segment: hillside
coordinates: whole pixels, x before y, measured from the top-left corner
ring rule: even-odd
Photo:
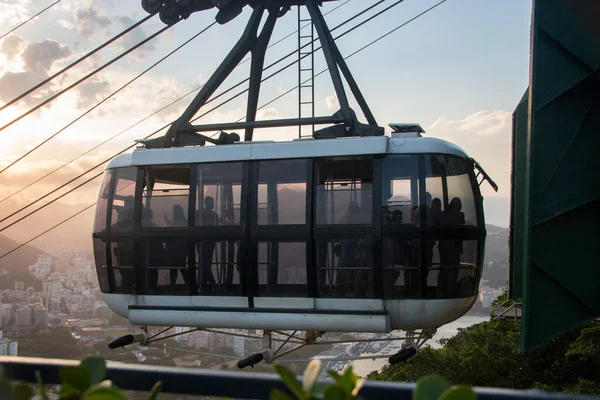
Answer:
[[[28,267],[36,262],[39,254],[44,252],[33,246],[27,245],[17,251],[5,257],[0,259],[0,270],[4,269],[9,273],[0,277],[0,289],[14,289],[14,281],[25,281],[25,287],[34,287],[36,291],[41,290],[41,282],[33,275],[28,271]],[[0,234],[0,255],[6,253],[20,244]]]
[[[509,255],[508,240],[508,229],[503,228],[493,225],[486,225],[487,235],[485,249],[485,266],[484,264],[482,279],[487,280],[490,287],[505,287],[508,280],[508,259]]]

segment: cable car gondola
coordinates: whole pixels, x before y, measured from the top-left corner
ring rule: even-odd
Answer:
[[[404,355],[415,350],[415,332],[430,338],[435,329],[464,315],[476,300],[482,270],[485,229],[482,200],[479,188],[484,179],[495,185],[476,162],[455,144],[424,136],[419,124],[391,124],[391,137],[383,135],[335,46],[315,1],[287,1],[307,8],[324,44],[323,48],[342,110],[330,117],[254,122],[260,79],[256,66],[260,66],[275,20],[285,13],[257,2],[244,37],[166,136],[146,141],[132,153],[118,156],[107,165],[97,204],[93,237],[96,267],[104,300],[110,309],[139,326],[181,326],[202,328],[257,329],[265,332],[306,331],[305,342],[313,342],[325,332],[407,332]],[[187,123],[225,78],[232,62],[250,50],[254,52],[246,123],[191,125]],[[315,132],[313,138],[279,142],[251,142],[254,128],[313,124],[332,125]],[[337,67],[345,76],[369,123],[363,126],[348,105]],[[239,364],[248,366],[261,360],[270,361],[277,355],[268,349]],[[265,11],[270,13],[254,48],[242,45],[251,40]],[[117,339],[113,347],[138,341],[149,342],[145,334]],[[214,141],[199,132],[221,130],[221,137]],[[245,129],[245,142],[225,130]],[[216,146],[203,146],[209,140]]]

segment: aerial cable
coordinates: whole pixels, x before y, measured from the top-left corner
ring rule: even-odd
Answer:
[[[52,96],[31,109],[0,128],[1,131],[9,127],[23,118],[49,103],[58,97],[89,78],[90,77],[109,66],[131,52],[167,30],[175,25],[168,25],[138,43],[101,66],[95,70],[86,75],[82,78]]]
[[[151,18],[154,14],[145,17],[102,44],[62,69],[26,91],[2,106],[0,106],[0,111],[1,111],[15,103],[34,91],[38,89],[55,78],[78,64],[91,56],[137,27]]]
[[[126,148],[115,154],[55,189],[41,197],[0,220],[0,224],[15,215],[73,182],[109,161],[116,156],[124,153],[130,149],[136,146],[136,142],[134,144]],[[1,232],[40,210],[50,204],[88,182],[87,181],[68,192],[63,194],[12,223],[0,229]],[[397,0],[394,4],[384,10],[374,15],[352,28],[336,37],[336,39],[340,38],[359,27],[372,20],[376,17],[387,11],[396,5],[400,4],[403,0]],[[189,122],[193,122],[207,115],[218,108],[232,101],[249,90],[245,89],[195,118]],[[296,60],[265,78],[260,82],[263,82],[269,79],[298,62]],[[144,138],[147,139],[155,135],[171,124],[167,124]],[[221,94],[208,101],[207,104],[223,94]],[[90,179],[97,179],[102,173],[99,174]],[[319,73],[319,75],[327,71],[327,68]],[[281,94],[278,98],[284,97]],[[288,93],[295,88],[287,92]]]
[[[88,206],[76,213],[69,217],[65,219],[48,229],[32,238],[7,252],[1,255],[0,258],[1,259],[16,251],[34,241],[40,237],[48,233],[63,224],[76,217],[96,205],[96,203],[92,203],[92,204]]]
[[[66,186],[112,159],[117,155],[121,154],[136,146],[135,142],[134,144],[117,153],[93,167],[48,193],[0,220],[1,223],[50,195]],[[246,88],[245,90],[222,102],[211,109],[190,121],[193,122],[207,115],[213,111],[230,102],[248,91]],[[336,39],[342,37],[351,31],[364,24],[370,21],[387,10],[403,1],[404,0],[398,0],[397,2],[383,11],[373,16],[347,31],[338,36]],[[269,79],[297,63],[298,61],[296,60],[265,78],[260,82],[263,82]],[[1,232],[23,219],[38,211],[44,207],[41,207],[28,214],[22,218],[0,229]],[[157,130],[144,138],[147,139],[163,130],[171,124],[166,124],[166,125]],[[207,104],[215,100],[229,91],[234,88],[231,88],[226,91],[216,96],[207,102]],[[53,202],[68,193],[66,193],[51,201]],[[94,179],[100,176],[102,172],[93,178]],[[239,86],[242,82],[233,87]]]
[[[202,88],[205,85],[201,85],[165,106],[125,129],[80,155],[29,184],[1,200],[0,203],[28,188],[55,172],[106,143],[136,126],[153,116],[192,93]],[[25,154],[0,171],[0,174],[12,166],[26,156],[57,135],[72,124],[108,99],[108,97],[101,102],[53,135]],[[358,16],[366,12],[382,2],[382,0],[364,10],[332,29],[332,31],[337,29]],[[249,80],[247,79],[240,82],[207,102],[207,104],[234,89]],[[296,52],[294,51],[271,64],[264,69],[265,71]],[[336,10],[352,0],[346,0],[345,2],[324,14],[324,16]],[[292,33],[274,43],[270,47],[280,42],[293,34]],[[161,130],[169,126],[171,124],[168,124],[163,127],[153,134],[157,133]],[[169,54],[169,55],[181,48],[183,45]],[[214,23],[207,28],[202,31],[204,31],[211,27]],[[302,47],[302,48],[311,44],[309,43]],[[122,88],[112,94],[114,95]],[[271,74],[267,79],[273,76]],[[127,85],[133,82],[131,80]],[[148,71],[147,69],[144,73]]]
[[[1,232],[13,226],[18,223],[27,218],[31,215],[37,212],[55,202],[60,199],[66,195],[71,193],[76,190],[95,179],[103,175],[103,172],[100,172],[87,180],[48,202],[13,222],[1,228],[0,231]],[[78,177],[67,183],[38,199],[38,201],[57,191],[68,184],[80,177]],[[10,217],[10,216],[3,219],[3,221]],[[14,212],[11,216],[15,214]]]
[[[382,35],[343,59],[347,59],[354,55],[355,55],[369,47],[385,37],[419,18],[448,0],[442,0],[424,11],[393,29]],[[0,232],[17,223],[50,204],[102,175],[102,173],[100,173],[69,191],[61,195],[11,224],[1,229]],[[19,248],[27,244],[59,226],[83,212],[87,209],[92,207],[95,203],[76,214],[55,225],[46,231],[23,244],[18,247]],[[298,85],[259,107],[261,109],[267,106],[298,88],[300,86]],[[112,157],[123,153],[136,145],[133,145],[116,154]],[[16,248],[1,256],[0,259],[16,250]],[[159,129],[145,138],[148,138],[161,131]],[[327,71],[327,68],[317,74],[316,77],[321,75]],[[106,161],[89,170],[90,171],[105,163]],[[79,176],[85,175],[86,173]]]
[[[448,0],[441,0],[441,1],[410,19],[365,45],[359,49],[344,58],[346,60],[359,53],[377,42],[417,19],[447,1]],[[308,79],[283,93],[257,108],[257,111],[262,109],[297,89],[302,85],[314,78],[308,78]],[[313,76],[316,78],[329,70],[326,68]],[[235,122],[240,122],[247,117],[243,116]],[[221,132],[217,132],[210,136],[212,138]],[[236,97],[247,91],[247,88],[245,91],[236,95]],[[270,78],[272,76],[268,76],[265,80]],[[292,65],[288,65],[287,68]],[[320,48],[314,50],[319,50]]]
[[[331,29],[330,31],[333,32],[356,18],[372,9],[386,0],[380,0]],[[398,1],[385,9],[340,35],[333,40],[336,40],[344,36],[348,33],[370,21],[374,18],[389,10],[400,3],[405,0],[398,0]],[[219,98],[250,80],[250,78],[246,78],[238,83],[213,97],[207,101],[204,105],[206,105]],[[263,68],[263,73],[287,58],[297,53],[298,50],[295,50],[285,55]],[[298,62],[297,59],[268,77],[261,80],[261,83],[292,66]],[[318,39],[311,41],[299,48],[302,49],[312,44],[312,43],[317,41]],[[238,97],[248,90],[245,90],[229,100],[230,101]],[[302,56],[303,59],[313,53],[312,51]],[[190,122],[194,122],[201,117],[197,117]],[[314,52],[318,51],[322,47],[318,47]],[[224,103],[221,103],[218,107],[227,103],[228,101]]]
[[[7,32],[0,36],[0,40],[2,39],[13,32],[40,15],[52,7],[57,4],[63,0],[58,0],[56,1],[40,11],[26,20],[22,22]]]
[[[44,140],[40,143],[12,162],[7,166],[0,170],[0,174],[10,168],[24,158],[58,135],[108,100],[114,96],[141,77],[161,63],[176,52],[185,46],[216,24],[218,23],[215,21],[210,25],[194,35],[162,58],[140,73],[135,77],[123,85],[118,89],[105,98],[82,114],[73,120],[49,137]]]
[[[96,205],[96,201],[78,212],[65,219],[44,231],[13,249],[7,252],[0,256],[0,260],[5,257],[23,247],[42,236],[53,230],[63,224],[74,218]],[[131,185],[133,182],[125,186],[120,190],[122,190]]]
[[[0,203],[16,195],[61,169],[74,162],[112,140],[124,133],[132,129],[150,118],[163,111],[172,105],[182,100],[182,99],[200,89],[203,85],[190,91],[184,95],[164,106],[157,110],[123,130],[112,136],[88,150],[39,178],[33,182],[4,198],[0,200]],[[157,133],[169,126],[166,125],[155,133]]]

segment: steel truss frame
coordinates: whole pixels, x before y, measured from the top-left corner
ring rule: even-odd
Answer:
[[[171,126],[164,137],[138,141],[148,148],[161,148],[187,146],[203,146],[208,142],[219,145],[233,143],[241,139],[236,133],[226,133],[225,130],[245,130],[244,141],[252,141],[254,129],[290,126],[334,124],[313,132],[314,139],[353,136],[383,136],[384,128],[379,126],[338,48],[319,8],[321,1],[311,0],[296,1],[284,0],[275,1],[261,0],[253,3],[254,9],[243,34],[230,52],[183,113]],[[266,51],[277,19],[285,15],[292,5],[303,6],[307,8],[320,40],[332,81],[341,109],[329,117],[296,118],[265,121],[256,121],[260,89]],[[246,122],[199,125],[192,125],[190,121],[249,52],[252,56],[246,117]],[[364,124],[360,123],[350,105],[342,80],[342,74],[345,79],[368,123]],[[200,133],[208,131],[221,131],[219,139],[213,139]],[[266,11],[268,16],[259,34],[258,29]]]

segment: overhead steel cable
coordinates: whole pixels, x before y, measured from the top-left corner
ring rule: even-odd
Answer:
[[[201,89],[204,85],[199,86],[165,106],[149,115],[136,123],[109,138],[98,145],[76,157],[68,162],[50,172],[31,183],[8,196],[0,200],[0,203],[6,200],[28,188],[55,172],[106,143],[136,126],[170,106],[196,91]],[[0,171],[0,174],[12,166],[55,136],[72,124],[75,120],[43,142]],[[380,0],[354,16],[348,19],[332,29],[334,31],[354,19],[358,16],[363,14],[384,1]],[[207,102],[207,104],[213,101],[249,80],[245,79]],[[265,71],[291,55],[295,54],[295,51],[274,62],[264,69]],[[324,16],[338,9],[352,0],[346,0],[345,2],[324,14]],[[296,31],[272,44],[270,48],[298,31]],[[88,113],[108,99],[105,99],[87,112]],[[155,134],[167,127],[175,121],[172,122],[159,129]],[[302,47],[303,48],[311,44],[309,43]],[[271,77],[270,75],[267,79]]]
[[[405,22],[369,43],[345,58],[345,60],[369,47],[383,38],[405,26],[409,23],[414,21],[432,10],[448,0],[441,0],[441,1],[416,16]],[[76,216],[75,214],[73,216],[57,224],[43,233],[24,243],[21,247],[47,233]],[[259,109],[263,108],[294,90],[298,88],[298,85],[261,106]],[[98,177],[103,174],[99,174],[70,191],[60,196],[52,201],[53,202],[83,185]],[[48,203],[24,217],[19,220],[21,220],[27,217],[45,207]],[[133,146],[130,147],[114,155],[116,156],[123,153]],[[315,77],[320,75],[327,71],[327,68],[316,75]],[[13,251],[12,250],[1,256],[0,259],[1,259]],[[160,130],[151,134],[147,138],[159,132]],[[87,207],[91,208],[95,203]],[[80,213],[86,210],[84,208]],[[0,232],[5,229],[4,227]]]
[[[379,0],[355,15],[354,15],[333,28],[329,31],[333,32],[360,16],[369,11],[378,5],[384,2],[386,0]],[[348,33],[370,21],[374,18],[389,10],[400,3],[405,0],[398,0],[397,2],[378,13],[335,38],[335,40],[344,36]],[[209,104],[236,88],[249,81],[251,78],[247,78],[213,97],[207,101],[204,105]],[[265,72],[290,56],[297,54],[297,50],[295,50],[285,55],[263,68],[263,72]],[[261,80],[261,83],[269,79],[279,73],[296,64],[299,61],[297,60],[280,69],[276,72]],[[305,44],[300,49],[307,47],[318,40],[318,38]],[[312,51],[302,56],[301,60],[313,53]],[[231,98],[231,100],[246,92],[246,90]],[[194,122],[201,117],[197,117],[190,122]],[[318,47],[314,52],[318,51],[322,47]]]
[[[39,234],[25,242],[5,253],[0,256],[0,260],[1,259],[7,256],[23,247],[27,245],[33,241],[55,229],[61,225],[76,217],[96,205],[96,203],[92,203],[92,204],[86,207],[78,212],[56,224],[48,229]]]
[[[91,56],[104,48],[110,44],[153,17],[154,13],[145,17],[102,44],[81,57],[62,69],[16,97],[0,107],[0,111],[1,111],[15,103],[52,80]]]
[[[0,224],[36,203],[61,189],[109,161],[116,156],[122,154],[136,146],[135,142],[134,144],[117,153],[93,167],[48,193],[16,211],[1,219]],[[336,39],[340,38],[359,27],[379,16],[405,0],[397,0],[395,3],[385,9],[363,21],[335,38]],[[248,91],[248,88],[233,96],[210,109],[199,116],[190,121],[193,122],[207,115],[213,111],[232,101]],[[60,198],[74,190],[74,189],[56,198],[14,222],[0,229],[1,232],[40,210]],[[260,82],[264,82],[294,65],[299,60],[297,60],[282,68],[263,79]],[[218,95],[206,102],[208,104],[246,81],[242,81],[233,87]],[[147,139],[153,136],[173,123],[171,122],[142,139]],[[95,176],[92,179],[99,177],[102,173]],[[337,26],[343,26],[344,23]],[[318,51],[320,47],[314,50]],[[82,185],[88,182],[86,180]],[[350,20],[355,19],[353,16]],[[80,185],[75,188],[81,187]],[[275,64],[274,62],[271,66]],[[268,66],[265,70],[269,68]]]
[[[29,18],[19,24],[7,32],[5,33],[0,36],[0,40],[10,34],[24,25],[37,17],[55,5],[62,1],[63,0],[58,0],[43,9]]]
[[[136,146],[135,142],[134,144],[124,149],[84,172],[64,184],[25,206],[0,220],[0,224],[34,204],[68,185],[97,168],[106,163],[116,156],[124,153],[130,149]],[[405,0],[397,0],[393,5],[363,21],[354,27],[336,37],[336,39],[341,37],[370,21],[379,15],[380,15]],[[218,108],[228,103],[248,91],[246,88],[245,90],[240,92],[193,119],[191,123],[207,115]],[[16,221],[0,229],[1,232],[23,219],[29,216],[43,208],[49,204],[69,193],[73,190],[65,193],[42,206]],[[286,69],[292,66],[298,61],[296,60],[265,78],[261,82],[265,81],[276,75]],[[167,124],[144,138],[145,139],[150,138],[171,124]],[[223,94],[223,93],[210,100],[207,104]],[[91,179],[99,177],[102,173],[98,174]],[[319,75],[328,70],[326,69],[319,73]],[[82,185],[88,182],[86,180]]]
[[[141,77],[161,63],[169,57],[188,44],[216,24],[218,22],[213,22],[212,24],[197,33],[173,50],[129,81],[108,96],[92,107],[50,136],[18,158],[10,163],[9,165],[0,170],[0,174],[2,173],[36,150],[71,126],[108,100],[114,96]]]
[[[42,180],[70,164],[76,161],[80,158],[86,155],[131,129],[166,109],[172,105],[182,100],[182,99],[198,90],[200,88],[195,88],[184,95],[164,106],[150,114],[144,118],[124,129],[88,150],[46,174],[31,183],[8,196],[0,200],[0,203],[14,196],[30,187],[36,183]],[[161,128],[158,132],[164,128]]]
[[[1,131],[9,127],[23,118],[27,116],[60,96],[71,89],[112,64],[125,56],[175,25],[170,25],[164,27],[158,31],[138,43],[101,66],[95,70],[89,73],[82,78],[42,102],[26,112],[0,128]]]
[[[422,16],[447,1],[448,0],[442,0],[429,8],[384,34],[355,51],[344,58],[346,60],[357,54],[379,41],[405,26],[411,22]],[[264,108],[283,97],[297,89],[302,85],[313,79],[313,78],[308,78],[308,79],[274,98],[256,109],[259,110]],[[327,68],[314,75],[315,78],[323,74],[329,70]],[[246,116],[243,116],[235,122],[239,122],[246,118]],[[210,136],[211,138],[215,136],[221,132],[217,132]],[[245,92],[237,94],[236,97],[240,95]],[[315,49],[316,52],[319,49]]]

